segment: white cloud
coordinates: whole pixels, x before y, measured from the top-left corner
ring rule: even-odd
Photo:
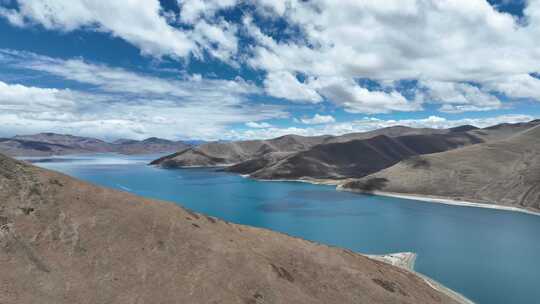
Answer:
[[[540,66],[533,42],[540,24],[540,20],[530,11],[526,11],[530,20],[527,26],[520,26],[511,15],[498,12],[486,0],[453,0],[421,1],[409,0],[371,1],[367,0],[353,1],[340,1],[322,0],[307,2],[289,0],[284,2],[288,8],[285,14],[289,21],[301,27],[307,40],[314,48],[303,44],[287,42],[283,43],[263,41],[261,36],[255,35],[256,31],[250,30],[261,45],[256,49],[252,64],[265,70],[286,69],[317,76],[365,77],[383,80],[424,78],[432,80],[451,81],[476,79],[505,74],[509,71],[538,69]],[[536,5],[534,0],[528,6]]]
[[[213,17],[216,12],[223,9],[229,8],[237,4],[237,0],[178,0],[181,10],[180,16],[183,22],[192,24],[197,23],[200,19],[209,18]]]
[[[12,9],[5,9],[7,8],[0,7],[0,17],[4,17],[8,22],[16,26],[21,27],[25,24],[23,16],[20,15],[16,10]],[[2,4],[0,1],[0,5]]]
[[[268,94],[275,97],[284,98],[295,101],[302,101],[316,103],[323,101],[321,97],[314,89],[309,86],[309,84],[301,83],[295,76],[288,72],[281,72],[272,72],[268,74],[264,82],[265,90]]]
[[[96,1],[72,0],[68,2],[61,0],[18,0],[19,7],[18,16],[7,20],[25,20],[30,24],[35,23],[40,24],[47,29],[53,30],[70,31],[81,28],[90,29],[109,33],[113,36],[119,37],[137,46],[143,54],[158,56],[169,55],[180,58],[189,54],[196,46],[186,33],[171,26],[161,14],[162,9],[158,0],[133,1],[125,0],[118,0],[112,1],[102,0]],[[15,25],[21,26],[20,22],[11,22]]]
[[[60,60],[29,53],[2,50],[0,54],[0,64],[14,68],[33,70],[36,77],[50,74],[91,86],[93,90],[85,92],[67,89],[43,88],[0,82],[0,120],[3,124],[1,135],[51,131],[109,138],[129,137],[138,138],[157,136],[172,138],[237,139],[269,138],[287,134],[311,135],[332,134],[336,135],[370,130],[395,125],[442,128],[466,124],[485,126],[503,122],[530,121],[533,117],[525,115],[510,115],[487,118],[450,120],[435,116],[417,120],[383,120],[372,118],[336,123],[331,116],[318,114],[311,118],[304,118],[303,123],[326,123],[302,128],[279,128],[263,121],[274,118],[284,118],[288,115],[282,108],[263,105],[254,105],[246,101],[246,95],[259,93],[257,88],[242,80],[211,80],[198,75],[182,79],[168,79],[153,77],[103,65],[95,65],[79,60]],[[239,131],[229,130],[232,124],[246,123],[250,130]],[[442,90],[438,91],[441,99],[451,95]],[[309,85],[320,86],[322,92],[322,82],[313,80]],[[460,100],[451,104],[461,105],[464,101]]]
[[[419,85],[421,89],[425,89],[425,92],[418,93],[417,97],[426,102],[443,104],[439,110],[443,112],[454,113],[458,113],[472,111],[485,111],[498,109],[502,107],[501,101],[495,96],[482,90],[478,87],[470,84],[464,83],[433,81],[422,81]]]
[[[273,127],[272,125],[266,122],[261,122],[259,123],[251,121],[249,123],[248,121],[245,125],[250,128],[260,129],[263,128],[269,128]]]
[[[376,1],[368,0],[346,1],[320,0],[307,1],[293,0],[259,0],[252,2],[233,0],[178,0],[180,14],[163,10],[158,0],[135,1],[129,0],[106,1],[102,0],[15,0],[20,5],[17,10],[0,7],[0,16],[17,26],[29,26],[38,24],[50,30],[71,31],[79,29],[103,32],[125,40],[139,48],[143,54],[159,57],[167,55],[179,59],[187,58],[192,55],[201,60],[207,54],[235,67],[245,64],[266,74],[264,88],[267,94],[297,102],[317,103],[328,100],[350,112],[370,114],[421,110],[423,101],[438,102],[442,112],[484,111],[502,108],[504,104],[491,93],[498,92],[513,98],[540,99],[538,92],[538,80],[528,74],[540,71],[540,55],[536,42],[540,36],[540,0],[528,0],[521,20],[507,13],[500,12],[485,0],[398,0]],[[432,84],[446,84],[450,89],[435,88],[429,91],[424,99],[409,100],[390,84],[402,79],[413,79]],[[276,40],[273,26],[261,30],[251,19],[260,14],[266,18],[288,22],[287,30],[298,29],[298,38]],[[239,23],[225,20],[218,12],[242,4],[243,21]],[[358,85],[357,79],[369,78],[387,86],[383,90],[376,90]],[[241,35],[251,36],[245,53],[239,54]],[[69,64],[76,65],[81,61],[74,60]],[[252,4],[255,10],[245,9]],[[297,75],[302,75],[303,81],[298,80]]]
[[[307,79],[302,83],[291,73],[284,71],[269,72],[264,82],[266,92],[270,95],[295,101],[317,103],[322,101],[323,97],[336,104],[343,107],[347,111],[353,113],[365,113],[369,114],[378,113],[387,113],[393,111],[413,111],[422,109],[419,103],[409,101],[400,93],[394,90],[387,92],[370,90],[359,85],[354,80],[338,77],[322,77],[317,79],[311,78]]]
[[[247,95],[260,92],[257,88],[241,79],[231,80],[222,80],[208,79],[198,76],[181,79],[169,79],[153,77],[103,65],[90,64],[80,60],[60,60],[34,54],[8,51],[0,51],[0,65],[35,71],[34,76],[54,75],[86,85],[91,85],[92,89],[86,92],[66,89],[40,88],[16,84],[0,83],[0,120],[3,124],[2,134],[32,133],[54,130],[60,132],[96,136],[107,138],[127,137],[138,138],[157,136],[172,138],[220,139],[222,133],[233,124],[287,117],[288,115],[281,107],[247,103]]]
[[[191,38],[198,43],[203,45],[208,52],[214,57],[227,63],[237,52],[238,44],[238,39],[236,35],[237,27],[225,21],[218,22],[214,24],[210,24],[203,20],[202,20],[195,24],[192,34],[191,32]],[[199,57],[203,57],[200,54]]]
[[[536,100],[540,100],[540,79],[539,79],[528,74],[521,74],[519,75],[514,75],[507,77],[490,81],[486,83],[486,87],[489,87],[490,89],[498,91],[510,97],[517,98],[531,98]]]
[[[106,92],[115,93],[144,94],[148,96],[154,96],[167,95],[194,101],[210,101],[218,97],[224,102],[233,99],[237,99],[244,94],[256,94],[261,92],[258,88],[240,78],[233,80],[203,79],[201,75],[196,74],[189,78],[181,79],[160,78],[132,72],[124,69],[88,63],[79,59],[62,60],[26,52],[22,52],[0,49],[0,63],[21,69],[42,72],[86,84],[93,85]]]
[[[212,140],[220,139],[222,134],[228,129],[231,124],[242,123],[249,119],[262,120],[286,116],[279,108],[264,106],[245,107],[241,102],[191,102],[181,103],[174,99],[147,99],[141,98],[132,103],[114,102],[114,95],[97,96],[64,90],[30,87],[0,83],[0,121],[2,121],[2,129],[0,133],[4,136],[25,133],[47,132],[51,131],[112,139],[124,137],[140,139],[152,136],[171,138],[192,138]]]
[[[365,113],[369,114],[380,113],[387,113],[393,111],[414,111],[422,109],[420,104],[408,101],[402,94],[394,90],[387,92],[370,90],[360,86],[354,81],[347,79],[335,77],[330,77],[326,78],[321,78],[313,82],[312,86],[316,87],[318,92],[328,99],[339,105],[343,106],[346,111],[353,113]]]
[[[73,108],[75,105],[74,99],[81,96],[68,90],[48,89],[33,87],[28,87],[20,85],[11,85],[4,82],[0,81],[0,109],[5,112],[10,111],[33,112],[40,112],[44,109],[50,108],[53,109],[58,109]]]
[[[540,55],[537,51],[536,41],[540,34],[540,0],[528,1],[525,13],[526,24],[520,23],[510,14],[499,12],[485,0],[441,0],[421,1],[409,0],[371,1],[367,0],[347,1],[315,0],[307,2],[292,0],[275,1],[275,15],[285,17],[290,23],[299,27],[304,35],[303,39],[279,42],[264,33],[246,17],[243,21],[248,33],[257,41],[248,62],[251,66],[271,73],[275,71],[292,74],[301,73],[310,78],[340,78],[350,83],[359,78],[369,78],[384,83],[405,79],[418,79],[437,82],[452,83],[461,89],[468,102],[444,104],[440,110],[453,112],[474,111],[501,108],[500,102],[488,93],[470,86],[465,88],[462,83],[473,82],[483,85],[499,86],[501,91],[516,95],[524,95],[538,99],[527,87],[512,90],[504,83],[513,82],[515,75],[524,75],[540,71]],[[360,107],[348,106],[355,112],[371,113],[391,111],[402,111],[410,108],[397,93],[383,95],[377,92],[368,108],[361,103]],[[349,88],[347,95],[367,95],[365,90],[357,89],[355,94]],[[481,102],[470,102],[474,94]],[[392,102],[402,106],[388,107]],[[318,93],[328,98],[321,90],[317,89]]]
[[[204,49],[208,51],[211,55],[223,61],[228,61],[236,54],[237,46],[236,27],[222,20],[218,20],[212,24],[199,18],[201,14],[225,8],[236,1],[185,1],[181,4],[183,8],[181,16],[177,16],[171,11],[164,11],[159,0],[134,1],[128,0],[96,0],[92,1],[80,0],[16,0],[19,5],[19,10],[0,8],[0,17],[6,18],[11,24],[21,27],[38,24],[49,30],[56,30],[68,32],[78,29],[91,30],[108,33],[112,36],[121,38],[139,48],[142,54],[158,57],[169,56],[180,59],[192,54],[202,59]],[[193,29],[183,29],[174,26],[175,21],[179,19],[192,25]]]
[[[317,113],[311,118],[303,118],[299,120],[304,124],[314,125],[315,124],[323,124],[334,123],[335,121],[334,117],[333,117],[330,115],[321,115]]]

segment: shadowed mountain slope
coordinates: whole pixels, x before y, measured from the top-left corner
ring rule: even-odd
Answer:
[[[196,166],[210,166],[229,165],[248,160],[252,158],[262,156],[268,153],[281,152],[293,152],[305,150],[323,142],[331,136],[306,137],[294,135],[288,135],[268,140],[259,140],[228,142],[222,142],[208,143],[169,155],[154,161],[150,164],[170,168]]]
[[[363,191],[384,191],[402,193],[438,196],[485,203],[524,208],[536,211],[540,210],[540,126],[535,126],[505,139],[471,146],[447,152],[420,156],[410,160],[406,160],[382,171],[353,182],[345,184],[342,188]]]
[[[149,200],[126,193],[94,186],[57,173],[41,169],[0,155],[0,269],[1,303],[247,303],[404,303],[417,304],[457,302],[433,288],[423,279],[408,271],[345,250],[317,244],[270,231],[233,224],[191,212],[171,203]]]
[[[426,129],[418,129],[401,126],[395,126],[367,132],[346,134],[339,136],[323,136],[307,137],[295,135],[288,135],[268,140],[261,140],[241,141],[222,143],[208,143],[155,160],[151,164],[168,168],[172,168],[194,166],[210,166],[229,165],[236,164],[256,158],[261,158],[255,162],[264,162],[269,159],[278,159],[290,153],[308,150],[316,145],[347,142],[353,140],[366,139],[381,135],[392,137],[407,135],[446,133],[448,130]]]
[[[383,135],[361,140],[355,140],[342,143],[321,144],[308,150],[281,157],[255,159],[227,168],[226,171],[248,174],[252,177],[262,179],[298,179],[303,178],[326,179],[339,179],[364,176],[388,167],[406,158],[420,154],[432,153],[444,151],[481,142],[479,139],[466,133],[450,133],[446,134],[412,135],[394,137],[390,137]]]

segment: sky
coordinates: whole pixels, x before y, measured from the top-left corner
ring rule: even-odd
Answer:
[[[442,128],[471,124],[481,127],[502,123],[528,121],[540,116],[540,0],[266,0],[0,0],[0,136],[52,132],[95,137],[108,140],[123,138],[141,139],[153,136],[172,139],[228,140],[270,138],[287,134],[314,135],[358,132],[395,125]]]

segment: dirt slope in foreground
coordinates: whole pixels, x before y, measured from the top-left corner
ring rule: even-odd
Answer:
[[[332,248],[265,230],[232,224],[185,210],[174,204],[145,199],[122,192],[97,187],[59,174],[34,167],[0,155],[0,303],[269,303],[457,303],[431,288],[424,280],[409,272],[342,249]]]

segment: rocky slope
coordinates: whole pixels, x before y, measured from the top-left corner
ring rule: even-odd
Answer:
[[[150,164],[157,165],[168,168],[187,167],[192,166],[211,166],[230,165],[244,161],[270,153],[282,152],[293,152],[305,150],[323,142],[331,136],[327,136],[307,137],[294,135],[289,135],[267,140],[259,140],[228,142],[216,142],[203,144],[199,146],[190,148],[156,160]]]
[[[493,141],[441,153],[419,156],[415,158],[403,161],[389,168],[356,181],[345,184],[342,188],[361,191],[381,191],[447,197],[461,200],[524,208],[536,211],[540,210],[540,126],[531,126],[527,129],[505,139]]]
[[[440,152],[482,142],[503,139],[540,123],[536,120],[526,123],[502,124],[482,129],[469,125],[446,129],[413,128],[402,126],[396,126],[360,133],[354,133],[337,136],[306,137],[290,135],[268,140],[261,140],[209,143],[189,148],[153,161],[151,164],[167,168],[174,168],[198,166],[206,167],[213,166],[229,166],[226,171],[250,175],[255,178],[264,179],[339,179],[364,176],[388,167],[405,158],[420,154]],[[391,155],[385,155],[385,150],[402,150]],[[391,138],[402,138],[396,141]]]
[[[260,179],[331,179],[358,178],[378,171],[393,165],[402,160],[416,155],[446,151],[452,149],[481,142],[478,138],[462,132],[455,133],[420,135],[411,135],[392,137],[381,135],[361,140],[356,140],[340,143],[320,144],[308,150],[280,157],[264,158],[258,158],[229,167],[227,171],[250,175],[252,177]]]
[[[68,135],[57,134],[53,133],[40,133],[33,135],[15,136],[11,138],[0,139],[0,152],[13,156],[40,156],[61,155],[83,153],[101,153],[110,152],[126,154],[140,154],[163,153],[185,149],[191,146],[181,142],[177,142],[156,138],[150,138],[141,141],[133,140],[119,140],[112,143],[106,142],[98,139]]]
[[[459,303],[434,289],[423,279],[408,271],[341,249],[328,247],[265,230],[233,224],[191,212],[173,204],[145,199],[122,192],[97,187],[60,174],[38,168],[0,155],[0,287],[0,303],[82,303],[339,303]]]

